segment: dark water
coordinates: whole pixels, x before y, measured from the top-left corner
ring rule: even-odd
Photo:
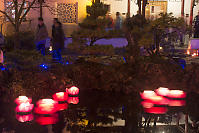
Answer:
[[[188,114],[190,118],[189,122],[191,127],[192,122],[196,122],[199,121],[199,116],[198,112],[199,108],[199,104],[198,100],[199,96],[194,93],[188,93],[186,101],[186,106],[178,107],[165,107],[169,110],[164,114],[152,114],[144,112],[144,111],[141,105],[141,100],[139,94],[135,93],[129,94],[116,93],[93,91],[88,91],[84,92],[80,92],[79,97],[79,104],[68,104],[67,109],[58,112],[52,115],[37,115],[33,113],[24,115],[20,115],[15,113],[15,105],[14,101],[9,103],[1,103],[0,116],[0,133],[3,132],[28,133],[66,133],[70,132],[75,133],[101,133],[105,132],[110,133],[145,133],[149,132],[160,133],[180,133],[178,129],[176,128],[175,123],[178,117],[180,118],[180,123],[183,128],[184,122],[184,114]],[[195,127],[193,130],[197,132]],[[34,105],[36,103],[33,101]]]

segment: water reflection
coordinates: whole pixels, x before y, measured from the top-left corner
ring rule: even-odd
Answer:
[[[135,133],[154,132],[177,133],[175,126],[179,118],[179,125],[184,126],[185,122],[185,115],[183,114],[188,114],[190,119],[189,122],[191,127],[196,127],[199,120],[199,116],[198,111],[199,107],[199,103],[196,102],[199,96],[194,93],[193,94],[187,93],[187,100],[177,99],[172,99],[168,97],[164,96],[164,98],[168,99],[168,104],[157,104],[153,101],[147,100],[148,99],[142,100],[138,93],[125,94],[121,93],[114,93],[95,91],[85,91],[80,93],[79,97],[71,97],[66,101],[69,103],[63,102],[58,104],[56,113],[49,115],[44,114],[22,115],[17,115],[16,118],[12,116],[16,116],[11,113],[7,113],[12,109],[14,113],[15,106],[11,105],[10,109],[7,104],[2,109],[0,115],[0,123],[2,118],[4,121],[0,125],[6,130],[14,130],[20,133],[64,133],[68,131],[75,133],[93,132],[98,133],[106,132],[111,133]],[[155,90],[155,96],[160,96],[156,92]]]

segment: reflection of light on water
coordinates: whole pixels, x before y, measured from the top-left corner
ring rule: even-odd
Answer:
[[[36,117],[36,122],[41,125],[47,125],[56,124],[58,121],[58,114],[54,114],[50,116],[40,116]]]
[[[149,108],[153,107],[154,104],[148,101],[142,101],[141,103],[144,108]]]
[[[57,101],[66,101],[68,98],[68,94],[65,92],[58,92],[57,94],[56,92],[53,96],[53,99]]]
[[[33,114],[23,115],[18,115],[17,113],[16,118],[19,122],[28,122],[33,120],[34,118]]]
[[[66,103],[62,103],[64,104],[58,104],[57,107],[58,112],[59,111],[66,110],[68,108],[68,104]]]
[[[69,97],[67,101],[69,104],[78,104],[79,102],[79,97]]]
[[[144,111],[148,113],[157,114],[164,114],[169,110],[165,107],[153,107],[149,108],[145,108]]]
[[[184,100],[170,100],[169,102],[169,106],[173,106],[178,107],[185,106],[186,105],[186,101]]]

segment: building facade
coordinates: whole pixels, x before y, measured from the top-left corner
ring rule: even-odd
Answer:
[[[66,36],[70,36],[72,32],[78,28],[78,23],[80,23],[86,16],[86,6],[90,5],[92,4],[91,0],[44,0],[43,15],[44,20],[50,34],[51,30],[51,27],[53,22],[53,18],[59,18],[59,19],[63,24]],[[176,18],[181,16],[181,8],[182,4],[181,0],[148,0],[148,2],[146,8],[146,17],[152,19],[153,19],[159,16],[157,15],[162,12],[167,13],[165,12],[169,13],[172,12]],[[113,18],[114,20],[116,12],[120,12],[123,18],[125,18],[127,13],[128,4],[128,0],[100,0],[109,6],[109,11]],[[40,15],[39,8],[33,8],[29,13],[26,18],[27,22],[23,24],[24,25],[20,27],[23,29],[33,30],[34,31],[37,25],[37,19]],[[137,14],[138,9],[137,0],[130,0],[130,14],[131,16]],[[184,12],[186,17],[188,18],[184,18],[189,22],[189,17],[191,5],[191,0],[185,0]],[[6,11],[5,10],[6,8],[7,10],[10,3],[9,0],[3,0],[5,1],[0,1],[0,10]],[[8,34],[7,32],[10,27],[9,24],[4,24],[2,29],[4,34]],[[194,8],[193,12],[193,16],[196,16],[199,9],[199,4],[197,4]],[[38,7],[38,2],[37,4],[33,7]],[[2,16],[1,12],[0,16]]]

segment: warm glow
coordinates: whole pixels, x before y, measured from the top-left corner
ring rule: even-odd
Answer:
[[[64,104],[58,104],[57,109],[59,111],[66,110],[68,108],[68,104],[66,103],[62,103]]]
[[[79,94],[79,89],[76,87],[74,86],[68,89],[66,87],[66,92],[71,95],[75,95]]]
[[[65,92],[58,92],[57,94],[56,92],[53,96],[53,99],[57,101],[66,101],[68,98],[68,94]]]
[[[27,102],[31,103],[32,101],[32,99],[25,96],[18,96],[20,97],[16,98],[15,103],[19,105],[19,104],[23,103],[27,103]]]
[[[144,111],[148,113],[155,114],[164,114],[169,110],[165,107],[154,107],[150,108],[145,108]]]
[[[163,49],[160,45],[159,49],[162,50]]]
[[[187,54],[190,55],[190,50],[187,50]]]
[[[69,104],[78,104],[79,102],[79,97],[69,97],[67,101]]]
[[[16,107],[16,112],[31,112],[33,109],[34,105],[29,103],[29,102],[25,103],[22,103]]]
[[[186,93],[184,91],[180,90],[170,90],[168,97],[173,98],[186,98]]]
[[[198,54],[194,53],[193,52],[192,57],[197,56],[197,55]]]
[[[51,99],[42,99],[37,102],[37,107],[35,108],[35,112],[39,114],[52,114],[56,112],[57,112],[57,104],[59,103]]]
[[[36,118],[36,122],[41,125],[49,125],[56,124],[58,121],[58,115],[56,114],[51,115],[53,116],[50,116],[46,117],[48,116],[44,117],[46,116],[41,116]]]
[[[149,99],[147,100],[153,103],[153,104],[164,105],[168,105],[169,104],[169,100],[168,99],[161,96],[153,96]]]
[[[34,118],[33,114],[23,115],[18,115],[17,113],[16,118],[19,122],[28,122],[33,120]]]
[[[145,101],[141,102],[141,103],[144,109],[145,108],[149,108],[153,107],[154,104],[148,101]]]
[[[182,100],[170,100],[169,102],[169,106],[180,107],[181,106],[185,106],[186,105],[186,101]]]
[[[145,90],[144,92],[140,94],[142,99],[149,99],[154,96],[157,96],[155,92],[150,90]]]
[[[161,96],[167,96],[169,93],[169,89],[168,88],[160,87],[156,90],[156,93]]]
[[[92,1],[90,0],[88,0],[86,4],[86,6],[91,6],[92,5]]]

